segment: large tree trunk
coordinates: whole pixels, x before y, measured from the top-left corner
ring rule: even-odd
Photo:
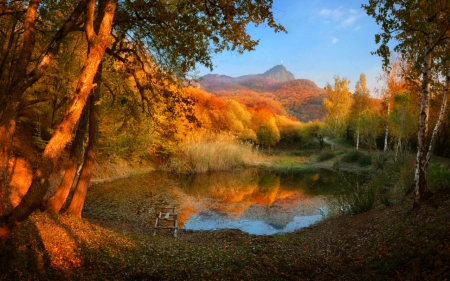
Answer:
[[[51,62],[58,52],[60,44],[66,36],[75,26],[86,5],[86,1],[81,1],[68,19],[54,36],[45,53],[40,59],[36,66],[30,73],[26,73],[34,47],[34,22],[37,16],[37,10],[40,1],[31,0],[25,17],[23,41],[21,54],[17,65],[12,69],[13,77],[12,82],[8,81],[8,75],[3,75],[0,78],[0,84],[3,88],[1,92],[7,96],[0,105],[0,196],[2,196],[2,191],[7,187],[7,175],[10,149],[12,144],[12,139],[15,132],[16,119],[18,114],[23,93],[43,76]],[[0,216],[4,214],[0,210]]]
[[[90,100],[89,129],[89,139],[84,161],[79,179],[76,186],[75,191],[70,204],[66,212],[67,215],[81,218],[82,211],[84,204],[88,186],[90,181],[95,160],[97,143],[98,143],[98,123],[99,107],[97,103],[99,99],[100,91],[101,87],[100,86],[102,79],[102,64],[100,64],[94,81],[97,85],[90,97],[89,102]]]
[[[90,92],[95,85],[92,84],[95,75],[99,64],[103,57],[105,50],[110,43],[109,38],[116,5],[114,0],[106,0],[106,4],[103,10],[103,16],[98,35],[94,32],[93,23],[95,8],[95,0],[89,0],[86,6],[85,17],[85,28],[87,37],[89,44],[89,53],[82,70],[73,99],[69,108],[66,112],[62,122],[56,129],[52,137],[46,147],[36,170],[33,176],[33,180],[29,189],[17,207],[13,209],[11,213],[0,218],[0,238],[5,241],[13,227],[27,218],[34,210],[38,208],[49,187],[48,179],[53,170],[54,162],[61,154],[66,145],[71,139],[71,134],[80,116]]]
[[[26,73],[28,64],[31,58],[35,44],[35,20],[36,22],[38,8],[40,4],[40,0],[31,0],[24,18],[24,27],[22,48],[16,64],[11,67],[11,79],[10,81],[6,75],[0,78],[2,80],[0,84],[6,91],[0,95],[1,101],[5,103],[0,106],[0,196],[2,196],[7,183],[7,176],[10,151],[10,148],[12,144],[12,138],[15,131],[16,119],[22,94],[21,89],[17,89],[20,80]],[[2,95],[6,95],[6,99],[2,99]],[[3,210],[1,210],[0,214],[3,214]]]
[[[415,184],[414,191],[415,195],[414,206],[416,208],[420,207],[420,204],[425,194],[427,186],[426,177],[426,171],[427,165],[426,156],[427,150],[428,128],[429,106],[429,71],[431,64],[432,49],[430,48],[431,40],[426,40],[425,55],[423,65],[421,100],[420,112],[419,119],[418,142],[416,161],[416,166],[414,184]]]
[[[84,139],[87,128],[89,113],[89,105],[87,104],[84,108],[80,119],[75,137],[72,143],[69,159],[69,161],[66,167],[64,176],[54,195],[50,198],[45,207],[46,211],[51,213],[58,214],[66,200],[69,193],[73,185],[74,180],[76,175],[78,166],[82,163],[82,158],[84,150]]]

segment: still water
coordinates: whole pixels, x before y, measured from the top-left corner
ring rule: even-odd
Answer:
[[[263,235],[291,232],[321,220],[327,214],[326,197],[333,192],[337,176],[333,172],[324,170],[308,171],[275,171],[256,169],[248,169],[239,171],[209,173],[194,175],[172,174],[155,172],[111,183],[96,185],[88,193],[84,214],[88,217],[139,223],[143,221],[150,221],[151,217],[147,216],[151,209],[157,206],[172,206],[177,208],[180,227],[191,230],[239,229],[250,234]],[[164,190],[165,194],[159,194],[158,190]]]
[[[194,230],[239,229],[250,234],[265,235],[290,232],[314,223],[326,216],[327,211],[325,195],[330,194],[334,179],[333,173],[325,170],[311,171],[294,171],[284,172],[264,170],[246,170],[223,173],[213,173],[198,175],[189,175],[179,176],[180,189],[185,195],[185,201],[189,201],[189,206],[195,206],[195,210],[184,223],[184,228]]]

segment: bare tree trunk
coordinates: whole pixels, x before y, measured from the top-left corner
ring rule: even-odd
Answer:
[[[359,150],[359,141],[360,137],[359,133],[359,129],[357,129],[357,135],[356,146],[356,150]]]
[[[388,120],[390,112],[390,102],[388,99],[387,110],[386,124],[385,131],[384,148],[383,153],[384,151],[384,155],[386,158],[388,144],[388,140],[389,126],[389,122]]]
[[[89,126],[89,139],[84,161],[79,179],[76,186],[75,191],[70,204],[66,212],[67,215],[81,218],[82,211],[84,204],[88,186],[90,181],[95,160],[96,153],[96,149],[98,142],[98,117],[99,111],[97,101],[98,103],[101,88],[100,85],[102,78],[102,64],[100,64],[99,69],[94,80],[97,84],[97,86],[94,90],[89,99],[90,103]]]
[[[79,122],[76,134],[74,140],[72,144],[68,163],[66,168],[64,176],[54,195],[50,198],[45,207],[45,210],[48,212],[57,214],[60,210],[65,202],[70,191],[72,187],[76,174],[78,166],[81,164],[84,151],[84,139],[87,128],[89,113],[89,105],[87,104],[84,108]]]
[[[421,97],[421,102],[419,119],[418,142],[415,176],[414,183],[415,184],[414,191],[415,195],[414,206],[416,208],[420,207],[421,201],[424,197],[427,185],[426,180],[426,160],[427,146],[428,128],[429,106],[429,70],[431,66],[431,59],[432,51],[430,48],[431,40],[426,40],[425,53],[423,68],[422,86]]]
[[[437,133],[442,122],[446,107],[447,98],[450,79],[450,69],[449,62],[447,62],[446,69],[447,70],[446,77],[444,93],[443,99],[441,105],[440,112],[437,123],[436,124],[433,131],[428,150],[426,158],[426,166],[428,166],[433,148],[434,143]]]
[[[71,140],[71,134],[80,117],[82,110],[86,103],[87,98],[91,90],[95,85],[92,84],[95,75],[99,64],[103,57],[105,50],[110,43],[109,38],[116,5],[114,0],[106,0],[106,4],[103,10],[104,14],[100,25],[100,29],[98,35],[94,32],[93,23],[95,8],[95,0],[89,0],[86,6],[85,17],[85,28],[87,37],[89,44],[89,53],[82,70],[73,99],[69,108],[66,112],[62,122],[56,129],[52,137],[46,147],[36,170],[33,176],[32,184],[18,206],[14,208],[10,214],[5,215],[0,218],[0,240],[5,241],[13,227],[27,218],[33,211],[39,207],[41,201],[48,189],[49,183],[48,179],[53,170],[54,164],[54,160],[58,158],[68,142]]]
[[[398,154],[401,149],[401,133],[398,137],[397,146],[395,156],[395,160],[396,162],[398,158]]]

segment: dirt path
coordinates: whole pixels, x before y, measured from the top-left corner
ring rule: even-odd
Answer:
[[[338,143],[333,140],[325,138],[324,137],[324,142],[332,146],[332,150],[335,149],[341,149],[346,150],[350,148],[348,147],[347,147]]]

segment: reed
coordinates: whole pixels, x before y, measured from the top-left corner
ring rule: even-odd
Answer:
[[[180,145],[177,153],[166,163],[162,167],[162,169],[177,172],[198,173],[210,171],[220,171],[231,170],[255,165],[259,161],[260,157],[253,147],[251,143],[241,141],[232,135],[220,134],[209,135],[211,136],[192,137]]]

